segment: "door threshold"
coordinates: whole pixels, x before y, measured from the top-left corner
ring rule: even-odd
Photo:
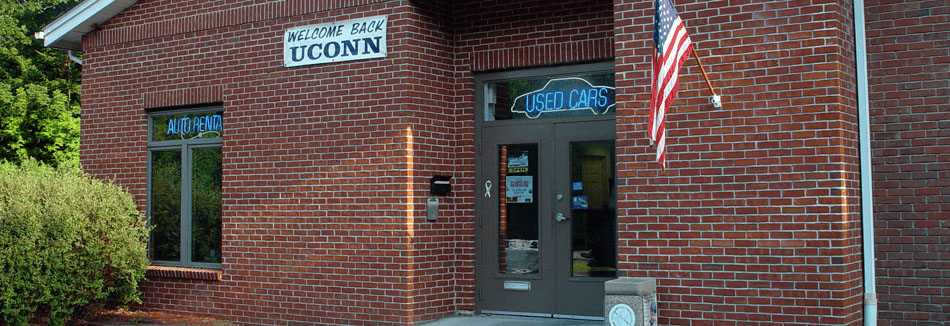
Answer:
[[[553,316],[552,314],[542,313],[517,312],[504,311],[486,310],[482,310],[481,313],[487,315],[515,316],[522,317],[547,318],[552,318]]]
[[[583,320],[596,321],[604,321],[604,317],[588,316],[570,315],[555,314],[554,313],[553,318],[560,319]]]
[[[527,326],[603,326],[604,324],[602,319],[598,321],[585,319],[567,319],[568,315],[556,315],[563,318],[557,318],[552,314],[540,314],[502,311],[482,311],[481,314],[470,316],[453,316],[422,324],[425,326],[508,326],[512,325]],[[571,316],[573,317],[596,318],[598,317],[580,316]]]
[[[538,313],[522,312],[499,311],[491,310],[482,310],[483,314],[491,315],[512,316],[521,317],[544,318],[578,320],[599,321],[603,321],[605,317],[575,315],[557,314]]]

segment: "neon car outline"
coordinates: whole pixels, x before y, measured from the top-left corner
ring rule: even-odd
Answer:
[[[554,82],[572,80],[578,80],[583,82],[588,85],[591,89],[598,88],[607,88],[614,92],[614,96],[616,96],[615,87],[607,86],[596,86],[584,79],[577,77],[567,77],[563,78],[555,78],[550,80],[541,88],[521,95],[515,98],[511,106],[510,111],[513,113],[519,113],[523,114],[530,119],[536,119],[546,112],[559,112],[583,110],[590,110],[595,115],[600,115],[608,113],[616,104],[615,100],[601,112],[591,106],[551,110],[541,110],[534,115],[526,110],[517,110],[516,107],[519,102],[523,100],[524,97],[539,93],[546,89]]]

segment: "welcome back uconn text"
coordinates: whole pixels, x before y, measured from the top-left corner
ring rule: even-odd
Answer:
[[[377,16],[366,18],[326,24],[308,26],[287,30],[285,34],[285,66],[294,66],[383,57],[386,55],[386,32],[387,16]]]

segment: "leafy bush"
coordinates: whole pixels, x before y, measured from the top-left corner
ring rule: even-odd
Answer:
[[[115,185],[94,179],[73,168],[52,168],[28,159],[19,166],[9,163],[0,163],[0,319],[0,324],[21,325],[38,322],[60,326],[77,314],[104,307],[139,302],[138,282],[143,278],[148,262],[146,254],[147,227],[131,196]]]

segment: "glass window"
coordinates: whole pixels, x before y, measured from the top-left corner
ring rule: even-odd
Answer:
[[[600,115],[613,113],[615,105],[614,73],[581,74],[574,76],[540,77],[525,79],[485,82],[485,121],[588,116]]]
[[[222,173],[221,169],[222,161],[220,148],[199,148],[192,151],[192,233],[192,261],[208,263],[220,263],[221,241],[221,201]]]
[[[152,259],[159,260],[176,261],[180,259],[181,197],[181,150],[176,150],[151,151],[151,217],[150,222],[153,227],[151,253]]]
[[[150,258],[155,264],[186,266],[218,266],[221,262],[222,161],[221,138],[224,130],[220,110],[162,112],[153,114],[150,118],[149,167],[150,171],[149,186],[149,213],[150,223],[153,227],[150,240]]]
[[[603,140],[599,141],[571,142],[570,170],[572,191],[571,198],[571,241],[572,277],[616,277],[616,186],[614,182],[616,176],[615,147],[614,140]]]
[[[499,269],[501,273],[510,274],[537,274],[539,270],[539,208],[538,203],[535,199],[535,189],[538,189],[538,144],[515,144],[498,146],[499,164],[500,168],[499,175],[499,199]]]

